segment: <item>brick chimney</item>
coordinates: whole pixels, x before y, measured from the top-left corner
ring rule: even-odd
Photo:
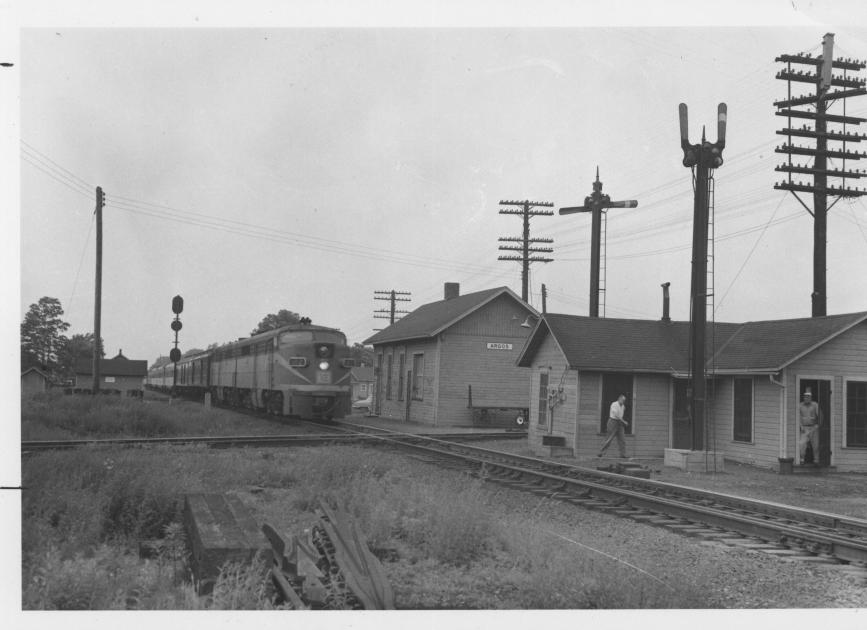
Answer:
[[[666,322],[670,321],[670,303],[669,290],[670,282],[666,282],[661,285],[663,292],[663,312],[662,321]]]
[[[449,300],[460,296],[460,287],[459,283],[450,282],[446,282],[444,285],[444,299]]]

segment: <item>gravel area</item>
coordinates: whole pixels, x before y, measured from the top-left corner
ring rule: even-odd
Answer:
[[[576,508],[555,502],[549,502],[533,512],[546,523],[546,529],[575,542],[563,541],[563,553],[575,553],[577,562],[580,558],[594,558],[598,561],[622,564],[627,580],[630,573],[638,579],[643,571],[679,591],[690,589],[706,593],[705,608],[867,608],[867,573],[852,574],[836,566],[821,565],[777,558],[760,551],[701,540],[595,511]],[[516,492],[515,506],[526,505],[534,500]]]

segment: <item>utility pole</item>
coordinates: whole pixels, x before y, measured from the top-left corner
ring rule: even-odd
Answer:
[[[104,206],[104,194],[102,188],[97,185],[95,210],[96,220],[96,253],[95,286],[94,327],[94,346],[92,362],[93,382],[92,391],[95,396],[100,390],[101,329],[101,296],[102,274],[102,210]]]
[[[846,170],[846,160],[857,160],[867,155],[867,152],[847,151],[846,142],[861,142],[867,135],[846,132],[846,124],[858,125],[867,119],[846,115],[846,98],[866,94],[864,78],[849,77],[848,72],[865,69],[865,62],[851,59],[833,59],[834,33],[824,35],[822,55],[815,58],[809,55],[781,55],[774,60],[787,63],[786,69],[777,73],[776,78],[788,81],[788,98],[773,103],[778,109],[775,115],[788,117],[788,127],[776,133],[788,137],[788,142],[776,148],[774,152],[788,154],[788,163],[776,166],[775,171],[788,173],[787,181],[774,183],[774,189],[790,191],[814,218],[812,317],[827,315],[827,232],[828,196],[836,197],[831,207],[842,197],[856,197],[867,194],[867,190],[847,187],[846,178],[860,178],[867,175],[864,171]],[[815,94],[791,98],[791,82],[801,82],[815,85]],[[815,139],[815,149],[792,144],[792,136]],[[827,113],[829,104],[838,99],[843,102],[843,115],[831,115]],[[792,164],[792,154],[813,156],[813,165]],[[814,127],[792,128],[792,118],[814,120]],[[798,196],[797,192],[812,193],[813,199],[812,211]],[[795,173],[813,176],[813,184],[792,181]],[[815,69],[815,73],[792,70],[792,64],[810,65]],[[842,168],[828,169],[828,158],[842,159]],[[842,130],[828,131],[828,122],[844,125]],[[828,185],[828,177],[842,178],[839,186]],[[828,141],[842,142],[842,147],[829,150]],[[792,109],[799,106],[813,107],[815,111]],[[833,75],[834,68],[844,70],[842,75]],[[831,92],[830,87],[844,88]]]
[[[722,152],[724,148],[727,119],[727,105],[721,102],[718,107],[718,141],[712,144],[706,140],[703,127],[701,143],[694,145],[689,144],[688,131],[687,106],[682,102],[679,106],[681,145],[684,154],[683,165],[694,170],[694,180],[695,184],[692,258],[690,343],[691,351],[690,371],[692,382],[688,390],[690,403],[692,450],[704,450],[705,434],[704,428],[706,392],[705,357],[705,338],[707,318],[707,238],[708,232],[710,171],[722,165]]]
[[[411,292],[398,291],[393,290],[389,291],[374,291],[374,300],[385,300],[390,302],[390,309],[381,309],[374,311],[374,318],[383,319],[389,319],[390,325],[393,325],[397,319],[396,314],[407,314],[409,311],[396,309],[396,302],[409,302],[411,298],[402,296],[410,296]]]
[[[617,201],[612,202],[609,196],[602,193],[602,183],[599,179],[599,168],[597,165],[596,174],[596,179],[593,185],[592,195],[585,197],[583,206],[562,208],[558,211],[560,215],[590,212],[592,217],[591,224],[591,265],[590,288],[590,308],[589,313],[590,317],[599,317],[600,290],[600,261],[602,217],[608,214],[604,211],[609,208],[635,208],[638,204],[637,200]]]
[[[548,216],[553,215],[553,211],[541,210],[533,210],[537,207],[553,207],[553,203],[547,202],[533,202],[526,200],[524,201],[499,201],[500,206],[515,206],[519,208],[507,208],[499,210],[499,214],[521,215],[523,219],[523,235],[519,237],[500,237],[498,242],[517,243],[521,245],[500,245],[498,250],[522,252],[520,256],[515,255],[499,256],[498,260],[518,261],[522,263],[522,298],[524,302],[528,302],[529,292],[529,266],[531,262],[553,262],[552,258],[542,257],[534,255],[541,253],[552,253],[554,249],[546,247],[532,247],[536,243],[553,243],[553,239],[547,238],[529,238],[529,221],[531,216]]]

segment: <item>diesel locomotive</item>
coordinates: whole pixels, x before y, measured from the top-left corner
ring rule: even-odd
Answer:
[[[210,393],[214,401],[221,404],[265,411],[272,414],[319,420],[340,419],[350,412],[350,371],[354,364],[344,333],[336,329],[299,322],[223,345],[211,350],[183,357],[175,364],[169,363],[148,372],[148,387],[169,393],[174,385],[177,395],[202,399],[205,393]]]

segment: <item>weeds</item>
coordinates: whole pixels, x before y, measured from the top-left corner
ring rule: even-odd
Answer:
[[[342,446],[336,447],[259,452],[245,449],[216,451],[194,447],[164,447],[148,449],[116,449],[96,448],[40,454],[23,460],[23,605],[25,609],[247,609],[272,607],[272,593],[260,565],[226,565],[209,598],[198,597],[190,580],[186,544],[180,517],[183,495],[192,492],[243,492],[253,485],[267,490],[246,499],[260,522],[266,519],[284,532],[299,535],[314,518],[312,511],[321,499],[349,513],[373,549],[389,549],[385,566],[401,607],[436,608],[558,608],[689,607],[690,595],[676,597],[662,587],[576,547],[567,546],[544,531],[545,517],[528,506],[504,511],[493,487],[478,478],[413,463],[398,455]],[[143,541],[153,539],[154,558],[142,559],[135,552]]]

